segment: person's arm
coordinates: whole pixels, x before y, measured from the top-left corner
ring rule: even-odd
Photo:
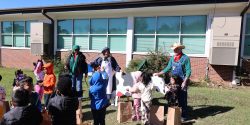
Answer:
[[[181,89],[184,89],[182,90],[186,89],[187,85],[187,82],[191,75],[191,66],[190,59],[187,57],[184,63],[185,71],[185,78],[182,83],[181,85]]]
[[[136,93],[140,91],[137,85],[134,86],[130,88],[129,87],[129,92],[134,93]]]
[[[191,74],[191,65],[190,60],[187,56],[187,58],[184,63],[185,69],[185,74],[186,74],[185,76],[188,80],[190,78]]]
[[[161,71],[157,73],[154,73],[154,76],[158,76],[168,72],[171,70],[172,66],[173,57],[171,57],[168,63],[167,67],[166,67]]]
[[[85,75],[84,80],[86,82],[88,75],[88,64],[86,62],[86,58],[84,54],[82,52],[82,56],[83,60],[82,59],[83,63],[82,62],[83,66],[82,64],[83,68],[83,73],[85,74],[84,77]]]
[[[121,69],[114,57],[111,57],[111,63],[113,70],[117,71],[115,72],[120,72]]]
[[[36,65],[36,69],[35,67],[34,72],[35,73],[37,74],[38,73],[38,69],[41,65],[41,62],[39,60]]]
[[[72,53],[67,57],[64,67],[67,71],[68,70],[70,69],[70,61],[72,54]]]

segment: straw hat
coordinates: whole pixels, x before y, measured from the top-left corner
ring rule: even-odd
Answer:
[[[171,49],[173,50],[177,48],[184,49],[185,49],[185,46],[179,43],[173,43],[175,44],[171,45]]]

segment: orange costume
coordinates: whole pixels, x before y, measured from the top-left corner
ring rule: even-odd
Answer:
[[[53,65],[52,63],[48,63],[43,66],[46,70],[47,70],[45,75],[44,78],[43,82],[44,90],[44,94],[52,94],[54,90],[56,82],[56,78],[54,73],[53,70]]]

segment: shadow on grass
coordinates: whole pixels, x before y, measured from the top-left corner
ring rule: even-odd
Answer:
[[[82,120],[85,121],[89,120],[93,120],[92,114],[91,111],[86,111],[88,112],[83,112],[83,116]],[[106,110],[106,117],[107,115],[107,114],[112,113],[117,111],[115,110]]]
[[[188,106],[189,118],[187,119],[194,119],[203,118],[211,116],[215,116],[215,115],[224,113],[229,111],[233,109],[234,107],[225,106],[209,105],[197,105],[199,106],[189,107]],[[197,107],[199,108],[194,109],[192,108]]]

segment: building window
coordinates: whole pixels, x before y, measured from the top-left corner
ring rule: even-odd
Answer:
[[[1,23],[2,27],[1,31],[2,41],[2,46],[13,47],[25,47],[29,48],[30,46],[30,21],[6,21]]]
[[[250,56],[250,14],[247,14],[246,18],[246,22],[245,35],[244,47],[242,48],[244,48],[243,55],[246,56]]]
[[[58,20],[58,35],[57,48],[60,49],[71,49],[73,45],[78,45],[80,46],[82,50],[101,50],[106,46],[110,47],[111,51],[125,51],[126,49],[126,45],[127,23],[127,19],[125,18],[95,18],[91,19],[84,19],[62,20]]]
[[[172,52],[170,48],[171,45],[175,42],[180,42],[186,46],[187,47],[183,51],[188,54],[205,54],[205,41],[206,35],[207,17],[205,16],[161,16],[157,17],[136,17],[135,19],[134,28],[135,32],[134,37],[134,51],[137,52],[157,51],[161,51]]]

